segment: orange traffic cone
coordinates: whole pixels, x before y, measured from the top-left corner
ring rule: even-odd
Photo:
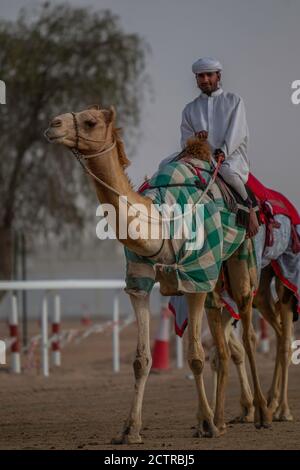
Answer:
[[[152,355],[153,362],[152,365],[152,370],[157,371],[161,371],[170,369],[170,350],[169,346],[170,332],[170,317],[171,311],[166,307],[162,307],[159,328],[156,337]]]

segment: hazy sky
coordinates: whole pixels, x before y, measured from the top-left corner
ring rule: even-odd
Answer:
[[[191,70],[191,63],[201,56],[216,56],[223,64],[223,89],[239,93],[245,99],[250,135],[250,146],[249,155],[253,173],[268,186],[283,192],[300,208],[299,178],[300,174],[300,105],[293,105],[291,101],[291,83],[295,80],[300,80],[300,0],[178,0],[71,0],[68,4],[109,9],[120,16],[125,31],[137,32],[147,40],[152,49],[152,54],[148,59],[148,70],[152,78],[155,94],[155,102],[145,104],[143,112],[141,141],[129,172],[134,182],[139,182],[144,175],[154,172],[160,160],[179,148],[179,129],[182,110],[185,104],[195,98],[198,93]],[[0,16],[6,18],[15,18],[21,5],[37,3],[18,0],[0,0]]]

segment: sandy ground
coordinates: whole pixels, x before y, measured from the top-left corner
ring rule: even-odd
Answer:
[[[79,344],[72,342],[65,347],[62,354],[63,364],[59,369],[51,370],[50,378],[43,378],[35,368],[27,370],[19,376],[9,375],[7,366],[0,366],[1,427],[0,440],[0,449],[129,449],[129,446],[115,446],[110,444],[110,439],[118,433],[129,409],[133,390],[133,376],[131,364],[135,347],[135,324],[125,329],[121,334],[120,342],[121,350],[121,372],[117,374],[112,373],[111,335],[109,332],[90,336]],[[151,374],[146,389],[143,414],[143,434],[144,443],[138,446],[131,446],[130,449],[192,449],[300,449],[300,366],[291,365],[289,392],[290,404],[294,417],[294,423],[274,423],[271,430],[256,430],[252,424],[241,424],[229,425],[225,435],[217,439],[205,439],[193,438],[197,404],[194,382],[186,377],[189,371],[186,366],[181,370],[176,370],[173,361],[171,370],[163,374]],[[239,411],[239,387],[235,370],[231,367],[226,406],[226,420],[235,417]],[[258,355],[260,373],[264,390],[266,391],[271,381],[273,361],[273,353],[268,357]],[[208,362],[205,368],[205,374],[208,396],[211,392],[210,370]],[[170,346],[174,349],[173,340]],[[71,326],[64,324],[64,328]]]

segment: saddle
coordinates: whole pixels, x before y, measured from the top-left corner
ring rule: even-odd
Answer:
[[[218,174],[215,181],[219,188],[225,203],[226,207],[232,212],[236,213],[236,221],[237,225],[246,229],[248,228],[249,224],[249,216],[250,210],[243,200],[239,193],[231,186],[227,183],[225,181],[220,174]],[[258,223],[261,224],[260,214],[260,210],[259,205],[255,196],[251,189],[249,187],[245,186],[249,197],[252,203],[252,206],[256,214]]]

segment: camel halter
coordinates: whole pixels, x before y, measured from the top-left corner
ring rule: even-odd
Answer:
[[[116,141],[113,142],[111,146],[105,149],[101,148],[99,151],[94,154],[90,155],[85,155],[80,152],[78,147],[79,143],[79,138],[86,141],[99,142],[106,142],[106,139],[102,139],[96,140],[89,139],[79,134],[78,121],[77,123],[76,115],[73,111],[71,114],[73,119],[75,134],[75,147],[71,148],[72,153],[76,158],[84,170],[95,180],[118,196],[123,197],[120,193],[95,175],[91,171],[87,166],[84,161],[93,158],[99,157],[104,155],[111,151],[116,145]]]

